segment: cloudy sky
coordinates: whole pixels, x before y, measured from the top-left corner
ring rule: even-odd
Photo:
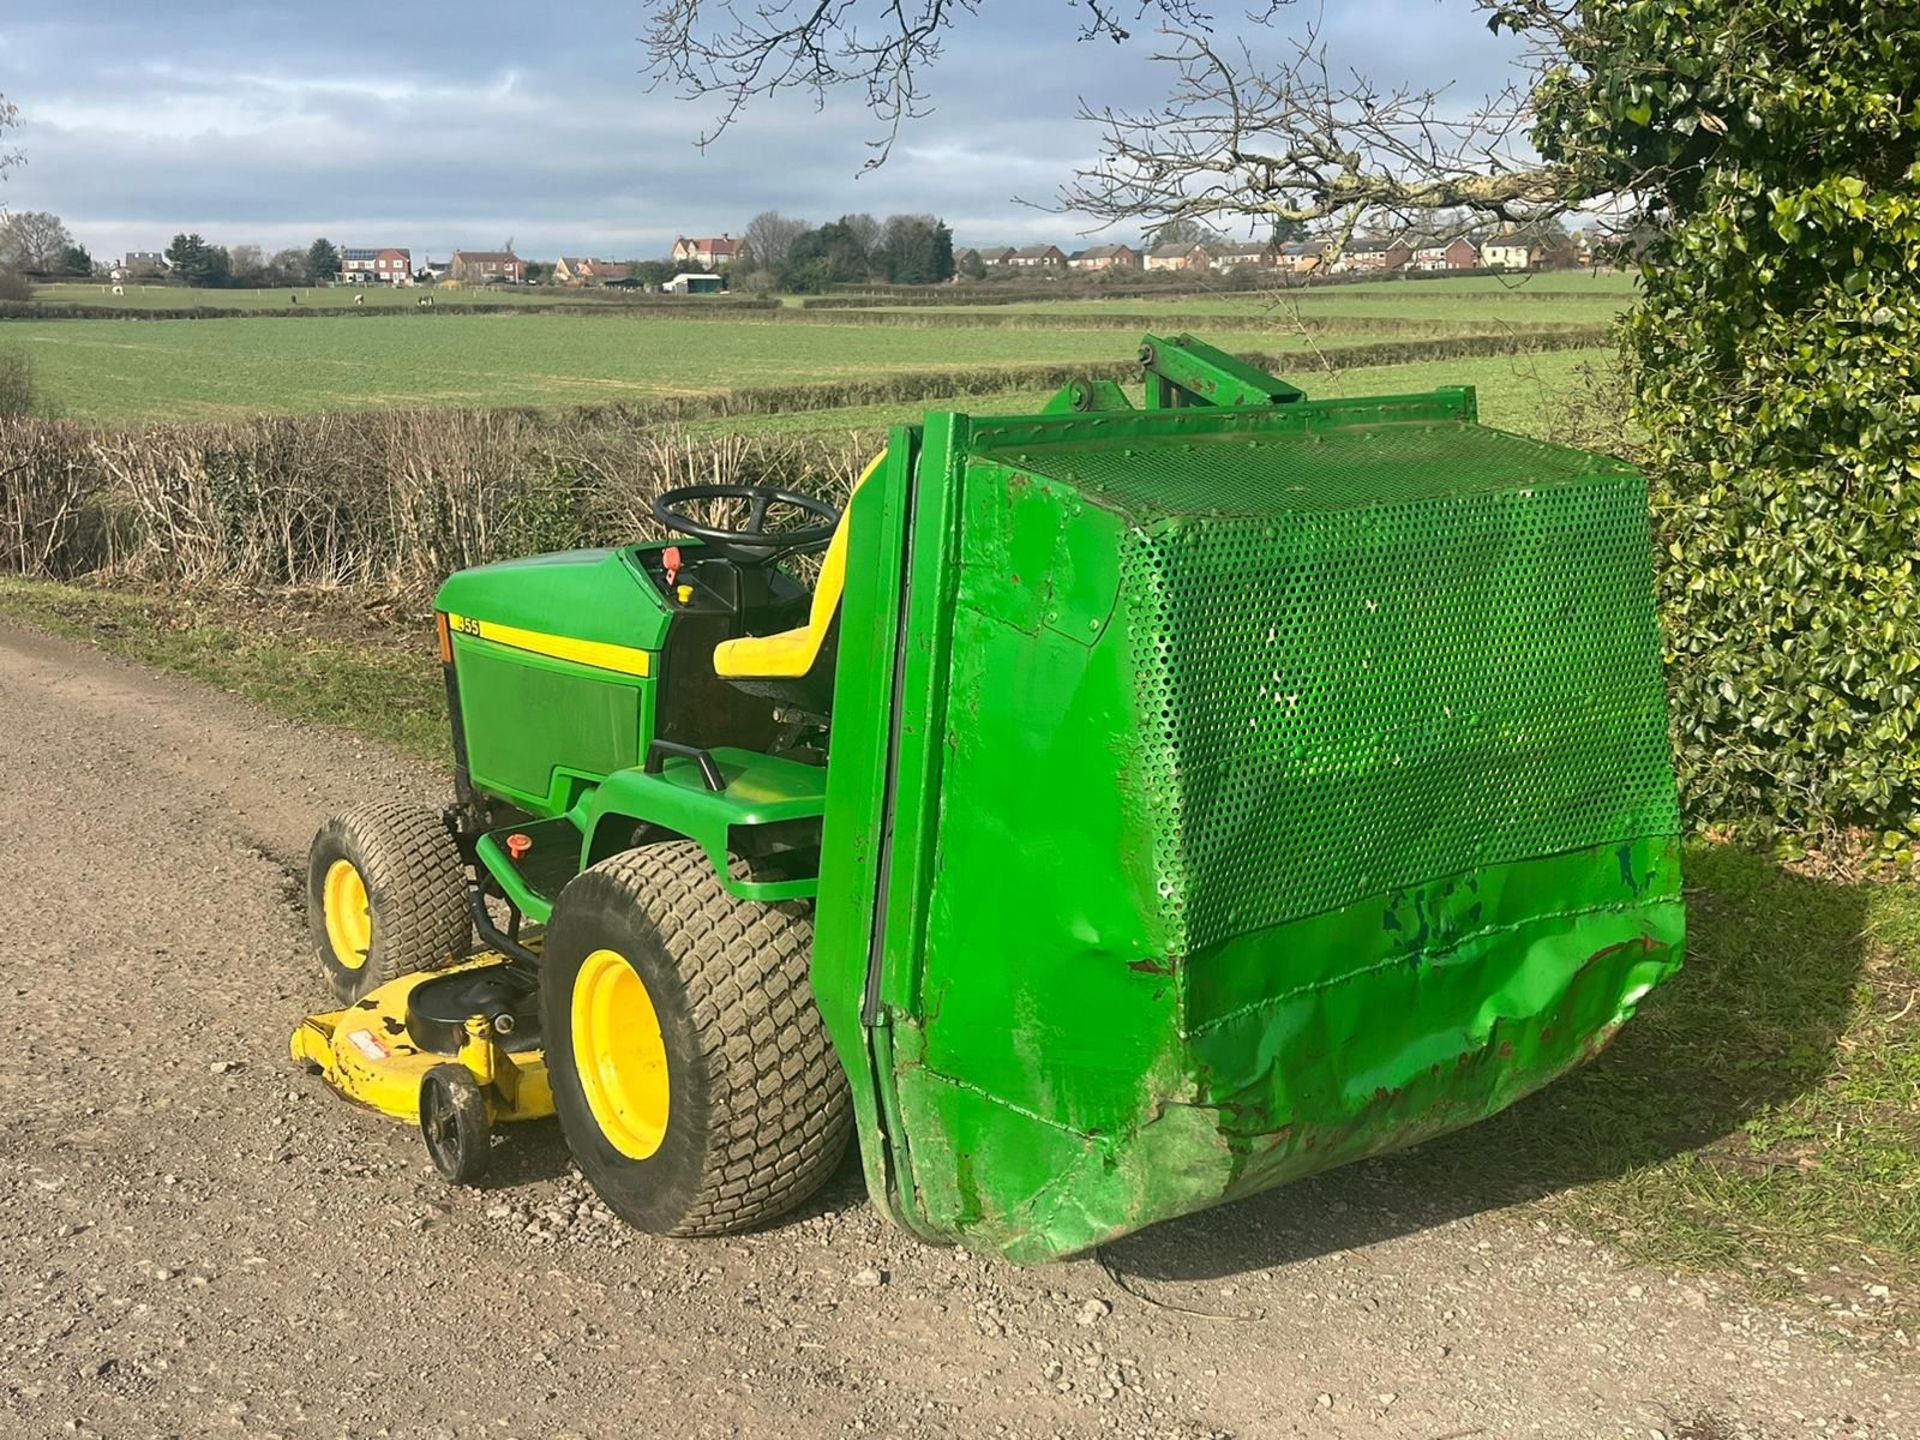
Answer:
[[[1015,198],[1047,202],[1098,140],[1073,118],[1079,101],[1145,107],[1165,94],[1169,77],[1151,62],[1151,35],[1127,47],[1075,43],[1077,9],[1067,0],[980,0],[980,15],[960,27],[932,81],[936,112],[911,128],[885,168],[861,174],[874,127],[850,94],[819,111],[803,96],[766,102],[704,154],[693,145],[713,106],[649,91],[641,73],[644,0],[582,0],[546,7],[519,0],[471,0],[449,7],[368,0],[301,6],[282,0],[99,0],[87,7],[35,7],[30,18],[0,21],[0,92],[20,106],[26,167],[12,171],[0,199],[13,208],[54,210],[98,257],[163,246],[174,232],[193,229],[222,244],[303,245],[320,233],[346,245],[409,245],[417,258],[513,241],[524,256],[587,252],[623,257],[663,254],[676,234],[737,232],[756,211],[771,207],[818,220],[849,211],[929,211],[946,217],[963,243],[1057,241],[1071,247],[1086,222],[1021,207]],[[1325,0],[1331,57],[1382,78],[1455,84],[1463,102],[1496,87],[1506,75],[1507,54],[1465,0]],[[1220,0],[1220,27],[1276,54],[1283,37],[1237,19],[1248,0]],[[1320,0],[1304,0],[1282,23],[1297,24]]]

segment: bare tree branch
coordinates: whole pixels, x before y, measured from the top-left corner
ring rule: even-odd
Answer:
[[[1083,14],[1082,38],[1125,42],[1141,20],[1154,23],[1176,83],[1164,104],[1146,111],[1083,107],[1079,115],[1102,132],[1103,157],[1063,189],[1054,208],[1086,214],[1105,225],[1134,221],[1154,230],[1174,221],[1310,224],[1332,241],[1331,261],[1358,232],[1412,230],[1417,218],[1449,209],[1513,225],[1542,220],[1594,199],[1594,168],[1575,140],[1547,163],[1529,144],[1537,95],[1582,67],[1595,40],[1581,25],[1581,0],[1471,0],[1491,29],[1519,36],[1524,56],[1514,82],[1477,102],[1458,99],[1447,88],[1389,87],[1331,64],[1316,21],[1283,40],[1275,23],[1295,0],[1239,0],[1245,20],[1274,34],[1282,52],[1273,58],[1216,39],[1207,0],[1067,0]],[[883,129],[867,165],[883,164],[906,123],[927,112],[925,77],[954,26],[976,16],[983,0],[648,0],[647,52],[654,83],[675,83],[690,97],[714,97],[721,108],[702,145],[724,132],[753,101],[786,89],[810,90],[818,103],[839,86],[860,88]]]
[[[976,16],[982,0],[648,0],[648,21],[641,37],[647,56],[646,72],[656,84],[669,84],[689,99],[713,98],[719,104],[715,121],[698,139],[704,148],[733,125],[751,102],[791,88],[807,91],[822,105],[829,90],[859,88],[884,133],[872,142],[868,169],[884,163],[904,124],[929,112],[930,101],[923,76],[940,57],[947,34],[958,19]],[[1124,42],[1132,36],[1128,25],[1150,16],[1158,23],[1205,28],[1211,19],[1198,0],[1069,0],[1086,12],[1081,38]]]
[[[1331,239],[1330,262],[1361,227],[1412,229],[1423,215],[1452,208],[1513,223],[1537,220],[1569,208],[1584,198],[1572,170],[1539,162],[1527,143],[1531,86],[1519,81],[1470,106],[1455,105],[1444,89],[1382,88],[1365,75],[1333,71],[1315,24],[1274,64],[1259,64],[1244,45],[1231,54],[1200,32],[1162,31],[1168,46],[1160,56],[1178,78],[1165,104],[1143,113],[1084,108],[1080,115],[1103,132],[1103,157],[1062,192],[1061,206],[1109,222],[1170,217],[1214,222],[1260,220],[1316,223]]]
[[[6,170],[24,163],[24,155],[6,144],[5,137],[8,131],[17,128],[19,121],[17,106],[0,94],[0,179],[4,179]]]

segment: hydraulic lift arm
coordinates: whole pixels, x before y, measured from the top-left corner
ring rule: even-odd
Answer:
[[[1138,353],[1146,374],[1146,407],[1153,410],[1192,407],[1266,407],[1305,400],[1305,392],[1187,334],[1166,338],[1146,336]]]

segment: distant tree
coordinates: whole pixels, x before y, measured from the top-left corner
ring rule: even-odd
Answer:
[[[669,281],[679,271],[671,262],[662,260],[633,261],[631,273],[632,279],[640,286],[656,287]]]
[[[191,283],[206,288],[227,288],[233,284],[232,256],[226,247],[208,244],[203,249],[198,279],[192,279]]]
[[[980,281],[986,278],[987,272],[985,263],[977,250],[969,250],[965,263],[960,268],[960,273],[969,281]]]
[[[775,210],[766,210],[755,216],[749,223],[742,239],[751,252],[752,264],[756,267],[777,272],[785,265],[792,243],[810,228],[807,221],[785,216]]]
[[[67,275],[82,278],[90,277],[94,270],[94,261],[89,251],[82,245],[76,243],[68,246],[62,253],[58,265],[59,271]]]
[[[1312,235],[1307,222],[1293,217],[1282,216],[1275,219],[1272,226],[1271,239],[1274,246],[1306,241]]]
[[[954,271],[951,231],[936,217],[929,215],[898,215],[888,218],[872,260],[873,265],[893,284],[935,284],[951,279]]]
[[[1176,217],[1149,231],[1146,241],[1149,248],[1179,244],[1189,246],[1217,243],[1220,237],[1213,229],[1200,221],[1189,217]]]
[[[315,240],[307,251],[306,272],[309,282],[315,284],[328,284],[339,277],[343,265],[338,250],[333,243],[323,237]]]
[[[250,244],[232,246],[230,253],[230,283],[237,288],[260,288],[276,283],[272,278],[262,247]]]
[[[554,265],[543,262],[529,262],[525,263],[525,283],[532,285],[543,284],[550,276],[554,269]]]
[[[277,252],[268,260],[266,267],[266,285],[272,288],[295,286],[306,283],[308,275],[308,251],[292,246]]]
[[[203,237],[197,234],[177,234],[167,245],[167,265],[187,284],[205,284],[207,280],[207,267],[212,264],[207,255],[209,248]]]
[[[843,216],[840,221],[863,259],[870,259],[882,239],[883,225],[870,214],[861,213]]]
[[[32,274],[62,273],[62,262],[68,249],[74,245],[74,239],[58,216],[45,212],[22,211],[9,213],[0,223],[0,266]]]
[[[786,265],[779,271],[782,288],[797,293],[817,293],[834,284],[854,283],[871,278],[871,250],[882,232],[871,216],[845,216],[797,237],[789,248]]]

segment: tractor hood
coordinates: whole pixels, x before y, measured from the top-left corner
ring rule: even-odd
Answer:
[[[444,583],[435,597],[435,608],[461,619],[543,634],[656,651],[664,644],[669,618],[664,602],[629,548],[567,551],[458,571]]]

